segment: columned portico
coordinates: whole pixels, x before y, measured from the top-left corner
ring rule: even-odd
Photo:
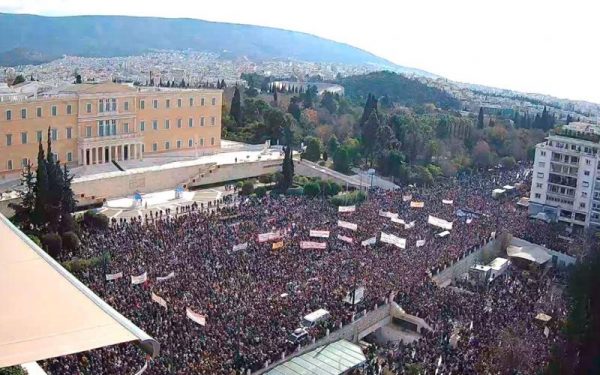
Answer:
[[[121,135],[87,138],[80,138],[79,143],[79,165],[89,165],[107,163],[114,161],[135,160],[143,160],[142,146],[143,142],[143,137],[137,133],[121,134]]]

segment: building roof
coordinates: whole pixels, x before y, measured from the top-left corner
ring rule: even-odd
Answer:
[[[544,247],[537,245],[521,239],[516,238],[512,238],[510,244],[507,248],[507,253],[510,258],[519,258],[523,259],[539,264],[543,264],[553,258]]]
[[[0,368],[70,354],[125,342],[133,341],[141,345],[144,350],[153,356],[158,355],[159,347],[158,343],[111,307],[80,282],[14,226],[4,216],[0,215],[0,298],[2,305],[0,312]]]
[[[366,358],[360,347],[345,340],[340,340],[333,343],[322,346],[315,349],[302,355],[295,357],[288,361],[283,363],[266,373],[268,375],[339,375],[365,362]]]
[[[59,93],[72,93],[85,94],[108,93],[120,93],[133,92],[137,90],[131,86],[110,82],[101,82],[99,83],[91,83],[71,84],[63,87],[59,89]]]

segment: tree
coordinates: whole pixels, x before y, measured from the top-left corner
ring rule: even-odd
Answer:
[[[336,152],[340,144],[337,138],[334,133],[334,135],[331,135],[331,136],[327,142],[327,150],[330,155],[335,155]]]
[[[29,162],[22,173],[21,180],[21,185],[25,187],[20,193],[21,203],[12,203],[8,205],[15,211],[15,213],[13,220],[23,228],[29,229],[32,222],[35,204],[35,178],[32,171],[32,166]]]
[[[291,114],[296,120],[296,121],[300,121],[301,115],[301,109],[299,105],[300,99],[300,98],[295,96],[290,99],[290,103],[288,106],[287,112]]]
[[[478,116],[478,120],[477,125],[478,129],[483,129],[484,127],[484,116],[483,109],[481,106],[479,112]]]
[[[315,162],[319,160],[320,158],[322,146],[320,139],[313,137],[308,137],[306,140],[307,145],[306,150],[303,157],[308,160]]]
[[[348,173],[350,169],[350,158],[347,150],[345,146],[339,146],[336,151],[333,158],[333,169],[342,173]]]
[[[367,162],[369,158],[371,158],[374,150],[376,146],[377,137],[377,133],[380,125],[378,117],[376,112],[372,112],[368,120],[365,124],[362,129],[362,141],[363,147],[365,151],[365,162]]]
[[[325,108],[332,114],[336,113],[338,105],[333,94],[327,91],[323,93],[321,100],[321,106]]]
[[[248,180],[243,183],[241,191],[241,195],[247,196],[251,195],[254,191],[254,185],[252,181]]]
[[[274,104],[277,105],[278,103],[278,95],[276,90],[274,91],[273,92],[273,96]]]
[[[491,152],[490,148],[487,142],[480,140],[476,145],[473,151],[473,159],[476,166],[480,168],[485,168],[489,167],[492,163],[493,156]]]
[[[230,113],[231,117],[233,118],[236,123],[237,127],[242,126],[242,116],[241,97],[240,92],[238,87],[236,85],[235,89],[231,104]]]
[[[265,196],[267,191],[266,187],[261,185],[261,186],[256,187],[254,190],[254,192],[258,198],[261,198]]]
[[[318,88],[314,85],[308,85],[306,92],[302,95],[303,102],[304,108],[312,108],[317,98],[318,92]]]
[[[292,186],[293,182],[294,172],[294,168],[292,156],[293,134],[291,128],[291,121],[286,121],[286,125],[284,129],[284,133],[286,146],[284,148],[284,158],[282,168],[282,177],[281,182],[279,188],[284,192]]]
[[[359,124],[361,126],[363,126],[368,120],[373,112],[377,112],[377,99],[370,93],[369,92],[363,111]]]
[[[36,178],[36,183],[34,191],[35,197],[34,211],[33,220],[32,220],[35,225],[40,226],[47,221],[46,214],[46,206],[49,198],[48,173],[46,166],[46,161],[43,147],[40,140],[39,145],[37,161]]]
[[[16,76],[12,84],[12,85],[16,85],[25,82],[25,77],[24,79],[23,75],[20,74]]]
[[[303,188],[304,190],[304,195],[305,195],[312,198],[317,196],[321,194],[321,189],[319,184],[315,182],[310,182],[306,184],[305,184]]]
[[[74,83],[78,84],[81,84],[82,82],[82,78],[80,74],[77,74],[76,77],[76,82]]]

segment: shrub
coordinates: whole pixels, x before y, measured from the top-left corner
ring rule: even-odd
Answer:
[[[250,195],[254,192],[254,183],[253,185],[252,181],[245,181],[242,186],[241,191],[241,195],[249,196]]]
[[[322,146],[320,139],[313,137],[308,137],[306,140],[306,150],[303,155],[304,159],[315,162],[320,159]]]
[[[325,166],[325,161],[323,160],[319,160],[317,164],[320,166]]]
[[[295,175],[293,179],[294,180],[294,184],[301,186],[303,186],[309,182],[309,179],[305,176]]]
[[[64,268],[70,272],[74,272],[83,271],[92,268],[98,267],[103,265],[103,263],[107,263],[111,260],[109,252],[105,252],[100,256],[94,257],[86,259],[75,258],[65,262],[62,264]]]
[[[87,226],[95,227],[101,229],[107,229],[109,225],[109,220],[107,216],[103,214],[95,212],[91,210],[89,210],[84,213],[83,221]]]
[[[60,253],[62,249],[62,239],[58,233],[47,233],[42,236],[41,241],[45,250],[55,259]]]
[[[323,180],[319,181],[320,192],[325,195],[328,196],[330,195],[330,185],[328,181],[321,181]]]
[[[272,182],[272,177],[274,177],[270,174],[266,175],[263,175],[259,176],[258,180],[260,183],[267,184]]]
[[[26,375],[29,373],[21,367],[19,366],[14,366],[10,367],[0,368],[0,375]]]
[[[258,198],[261,198],[265,196],[267,192],[267,190],[265,186],[259,186],[254,189],[254,192]]]
[[[79,248],[80,244],[80,240],[78,236],[74,232],[70,231],[66,232],[62,235],[62,242],[64,250],[73,251]]]
[[[342,189],[340,185],[337,182],[331,181],[329,183],[329,194],[333,196],[337,195]]]
[[[242,189],[244,182],[242,181],[238,181],[235,186],[237,186],[235,187],[239,190]]]
[[[334,155],[333,160],[333,168],[337,171],[343,173],[348,173],[350,169],[350,157],[346,147],[339,147]]]
[[[350,193],[346,193],[333,196],[330,200],[333,205],[338,206],[342,206],[358,204],[362,202],[366,199],[366,195],[364,191],[359,190]]]
[[[287,189],[286,193],[287,195],[296,196],[300,196],[304,194],[304,189],[301,187],[297,187],[299,188],[291,188]]]
[[[503,167],[507,169],[513,169],[516,164],[515,158],[511,156],[506,156],[500,159],[500,163],[502,166]]]
[[[304,185],[304,194],[309,197],[315,197],[319,195],[321,191],[320,186],[317,182],[311,182]]]
[[[42,244],[40,240],[37,236],[31,234],[27,236],[34,242],[34,243],[40,247],[42,247]]]

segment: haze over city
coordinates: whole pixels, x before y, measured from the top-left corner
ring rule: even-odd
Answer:
[[[422,69],[456,81],[551,95],[558,97],[600,103],[600,75],[597,70],[600,51],[597,47],[597,16],[600,12],[600,3],[583,0],[567,1],[524,1],[512,0],[492,3],[472,0],[446,1],[431,0],[390,2],[378,0],[367,3],[355,1],[325,1],[308,0],[292,5],[273,0],[213,2],[170,1],[168,6],[154,6],[146,1],[138,0],[122,2],[117,1],[31,0],[0,0],[0,12],[23,13],[52,16],[67,15],[121,15],[167,17],[174,18],[183,17],[275,27],[309,33],[359,47],[400,65]]]

